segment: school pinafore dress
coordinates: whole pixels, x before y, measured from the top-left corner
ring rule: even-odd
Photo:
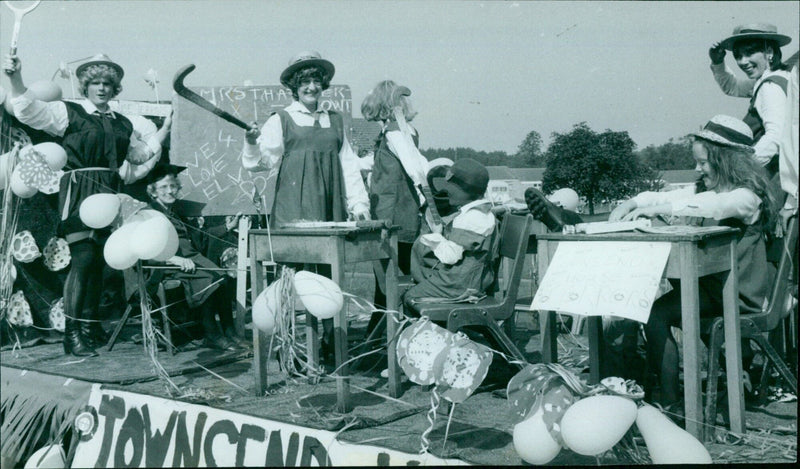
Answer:
[[[342,116],[334,112],[329,112],[331,126],[323,129],[316,121],[314,126],[298,126],[286,111],[282,110],[278,112],[281,120],[284,142],[284,152],[277,177],[275,194],[271,216],[271,226],[278,227],[284,223],[299,221],[345,221],[347,216],[343,173],[339,153],[343,143],[343,123]]]

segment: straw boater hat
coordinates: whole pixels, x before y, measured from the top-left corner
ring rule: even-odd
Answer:
[[[94,56],[86,62],[78,66],[76,70],[76,76],[82,75],[86,69],[90,66],[95,65],[106,65],[114,69],[118,73],[120,81],[124,75],[124,71],[121,66],[111,60],[107,55],[101,53]]]
[[[302,68],[310,66],[317,66],[321,68],[332,78],[335,71],[334,65],[329,61],[321,58],[320,53],[315,51],[305,51],[296,55],[291,59],[287,68],[281,73],[280,80],[281,84],[288,87],[288,81],[294,72]]]
[[[744,39],[758,39],[758,38],[776,41],[779,47],[785,46],[791,42],[791,37],[777,33],[777,27],[771,24],[765,23],[753,23],[737,26],[733,31],[733,35],[721,41],[720,46],[728,50],[733,50],[734,42]]]
[[[753,139],[753,135],[749,126],[740,119],[725,115],[717,115],[705,124],[701,130],[690,135],[719,144],[752,151]]]

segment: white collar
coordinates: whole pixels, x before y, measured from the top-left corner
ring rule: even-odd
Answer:
[[[309,115],[318,114],[327,114],[327,110],[323,110],[319,105],[317,110],[313,112],[307,109],[308,108],[298,101],[291,101],[293,102],[284,109],[288,112],[297,112],[304,113]]]
[[[80,104],[88,114],[93,114],[97,113],[109,115],[112,119],[116,117],[115,113],[109,108],[108,112],[103,113],[99,111],[95,105],[88,99],[85,99],[80,102]]]
[[[465,213],[468,211],[481,205],[490,203],[490,201],[486,199],[482,198],[481,198],[463,205],[459,210],[461,213]]]

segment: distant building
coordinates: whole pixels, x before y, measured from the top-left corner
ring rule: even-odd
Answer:
[[[662,191],[669,191],[685,187],[694,185],[699,174],[694,170],[666,170],[661,171],[662,175],[661,181],[663,185]]]

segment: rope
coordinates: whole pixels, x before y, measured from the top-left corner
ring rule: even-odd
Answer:
[[[429,423],[429,427],[421,434],[421,449],[418,454],[422,455],[427,454],[430,447],[430,440],[428,437],[432,431],[435,425],[437,411],[440,404],[440,398],[435,386],[432,388],[430,400],[431,407],[427,413],[426,417]]]

